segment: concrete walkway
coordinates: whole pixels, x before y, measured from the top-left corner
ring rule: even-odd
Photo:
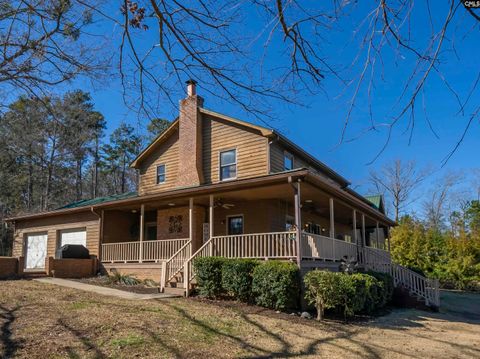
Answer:
[[[119,290],[117,289],[87,284],[76,281],[64,279],[48,277],[42,278],[37,278],[33,280],[43,283],[57,285],[70,288],[86,291],[92,292],[103,295],[116,297],[124,299],[136,300],[161,299],[179,297],[178,295],[174,295],[161,293],[149,294],[141,294]]]

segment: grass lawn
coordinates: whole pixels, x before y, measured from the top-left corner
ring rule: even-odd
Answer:
[[[128,301],[31,281],[0,281],[0,358],[159,358],[300,357],[355,358],[359,357],[461,358],[480,357],[480,295],[443,292],[443,305],[440,314],[408,309],[398,309],[386,316],[363,322],[346,324],[335,322],[320,323],[262,309],[229,303],[214,303],[188,299],[178,299],[139,301]]]

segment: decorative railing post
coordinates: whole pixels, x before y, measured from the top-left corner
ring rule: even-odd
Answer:
[[[166,269],[167,271],[166,265],[166,261],[163,261],[162,264],[161,274],[160,283],[160,291],[163,292],[164,292],[166,283]]]
[[[186,261],[184,265],[184,283],[185,293],[185,297],[187,297],[189,296],[190,284],[190,278],[189,267],[190,261]]]

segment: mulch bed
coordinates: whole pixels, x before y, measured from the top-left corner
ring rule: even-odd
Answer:
[[[94,277],[79,279],[73,279],[82,283],[112,288],[124,291],[136,293],[141,294],[154,294],[159,293],[159,288],[157,287],[148,286],[144,284],[132,285],[125,285],[115,284],[110,282],[107,276],[98,276]]]
[[[312,315],[312,319],[301,318],[300,315],[302,311],[298,310],[289,311],[285,312],[277,311],[258,306],[253,304],[249,304],[225,298],[216,300],[198,296],[194,296],[187,299],[191,300],[218,306],[218,307],[232,309],[247,315],[252,314],[264,316],[271,318],[286,320],[293,323],[299,323],[307,325],[317,326],[319,322],[315,321],[316,315],[313,311],[309,310],[307,311]],[[340,324],[344,325],[348,323],[365,324],[379,316],[385,315],[391,312],[391,308],[385,308],[374,316],[364,315],[358,315],[345,321],[343,315],[329,311],[327,312],[323,322],[333,324]]]

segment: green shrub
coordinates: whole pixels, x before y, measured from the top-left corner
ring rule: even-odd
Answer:
[[[294,308],[298,307],[300,278],[299,275],[299,270],[296,264],[290,262],[268,261],[259,265],[254,269],[253,274],[252,291],[255,297],[256,304],[269,308],[280,310],[284,310],[290,308]]]
[[[228,294],[233,296],[240,301],[247,302],[251,301],[252,297],[252,288],[253,272],[255,267],[259,265],[259,261],[248,259],[230,259],[224,262],[222,270],[222,285],[224,289]]]
[[[342,289],[344,284],[343,277],[347,277],[347,275],[326,271],[315,270],[307,273],[304,278],[305,288],[305,298],[309,304],[314,305],[317,311],[317,320],[323,320],[325,309],[328,309],[338,307],[344,302],[344,297]]]
[[[335,309],[343,312],[345,317],[353,316],[357,313],[362,312],[372,313],[385,305],[391,298],[393,291],[393,283],[390,276],[379,273],[375,273],[369,274],[361,273],[349,275],[347,274],[315,270],[306,274],[304,280],[306,291],[305,299],[311,304],[315,305],[317,312],[317,319],[322,320],[325,309]]]
[[[389,303],[392,299],[394,288],[393,279],[391,275],[384,273],[371,271],[366,273],[372,276],[381,282],[382,286],[380,293],[380,297],[378,303],[378,307],[383,307]]]
[[[367,274],[363,274],[365,277],[366,293],[365,302],[364,306],[363,311],[369,314],[374,313],[379,307],[382,301],[382,297],[383,285],[379,280],[372,276]]]
[[[222,257],[202,257],[194,260],[194,266],[200,295],[210,298],[216,298],[222,294],[223,294],[222,279],[222,268],[227,259]]]

